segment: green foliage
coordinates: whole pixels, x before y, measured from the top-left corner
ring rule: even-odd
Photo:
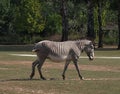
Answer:
[[[55,13],[53,14],[48,16],[46,20],[46,23],[44,31],[48,33],[47,35],[51,34],[50,35],[57,33],[61,33],[62,29],[61,16]]]
[[[13,27],[15,18],[16,11],[16,7],[12,4],[11,5],[11,0],[3,0],[3,2],[1,2],[2,0],[0,2],[0,43],[3,44],[10,44],[14,43],[15,44],[20,42],[19,37],[20,39],[19,35],[14,32],[14,25]]]
[[[14,10],[12,6],[10,4],[10,0],[5,0],[2,2],[0,2],[0,34],[7,34],[7,32],[9,32],[13,31],[12,25],[13,25],[14,14]]]
[[[69,7],[67,7],[68,11],[68,17],[69,21],[68,19],[69,25],[69,31],[72,36],[72,33],[75,33],[80,32],[81,34],[82,35],[78,37],[85,36],[86,30],[87,19],[86,16],[87,18],[86,5],[83,3],[76,3],[79,1],[69,1],[67,6]]]
[[[57,33],[61,33],[62,29],[62,19],[60,14],[59,13],[59,8],[60,4],[59,6],[58,1],[52,2],[48,1],[48,2],[43,1],[41,6],[42,8],[42,13],[43,17],[45,20],[45,27],[43,31],[42,35],[45,36],[51,35]]]
[[[55,34],[61,34],[62,32],[62,18],[60,12],[61,14],[61,1],[59,0],[0,0],[0,43],[18,43],[32,43],[45,39],[45,38]],[[79,39],[77,38],[82,37],[86,36],[87,28],[87,2],[81,0],[68,0],[66,6],[67,15],[69,26],[69,38],[72,39]],[[118,8],[119,0],[100,0],[102,3],[102,12],[101,17],[102,15],[102,21],[103,29],[110,29],[114,30],[113,25],[117,26],[117,12]],[[108,36],[104,35],[104,43],[111,44],[117,44],[118,38],[116,38],[118,35],[118,33],[113,33],[112,35],[110,32]],[[94,27],[97,34],[98,28],[98,8],[99,7],[95,6],[94,11],[94,22],[95,27]],[[94,0],[94,3],[99,2],[96,0]],[[117,32],[117,29],[115,28],[116,31],[114,32]],[[114,35],[114,39],[113,37]]]
[[[104,31],[104,44],[113,45],[117,44],[118,40],[116,37],[118,35],[117,31],[113,30],[109,30],[111,31]]]
[[[106,22],[107,18],[108,15],[106,14],[110,11],[108,9],[110,5],[110,2],[106,1],[101,1],[102,6],[101,7],[101,14],[102,26],[106,26]],[[98,29],[98,6],[96,6],[94,10],[94,17],[95,31],[99,30]]]
[[[24,32],[25,31],[29,33],[39,32],[43,31],[44,27],[45,24],[41,14],[41,7],[39,1],[40,0],[21,0],[20,5],[18,8],[18,14],[17,12],[15,23],[16,23],[15,25],[16,31],[20,31]]]

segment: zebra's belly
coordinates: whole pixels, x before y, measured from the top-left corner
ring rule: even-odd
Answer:
[[[58,62],[64,61],[69,58],[68,57],[68,56],[63,55],[65,56],[59,56],[49,55],[48,58],[53,61]]]

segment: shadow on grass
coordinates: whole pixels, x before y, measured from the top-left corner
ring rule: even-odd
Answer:
[[[44,81],[55,80],[59,80],[61,79],[55,78],[50,78],[45,80],[39,79],[35,79],[23,78],[19,78],[17,79],[8,79],[0,80],[0,82],[15,81]]]
[[[25,78],[21,78],[23,79],[10,79],[0,80],[0,82],[4,82],[17,81],[61,81],[63,79],[55,78],[50,78],[45,80],[39,79],[31,79],[27,78],[29,79]],[[84,81],[111,81],[115,80],[116,81],[120,81],[120,78],[86,78],[82,80],[78,79],[65,79],[68,80],[72,80],[70,81],[74,80],[77,81],[75,80]]]

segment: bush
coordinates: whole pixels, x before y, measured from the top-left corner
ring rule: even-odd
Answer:
[[[104,40],[104,44],[113,45],[117,44],[118,39],[117,38],[117,34],[118,36],[117,31],[113,30],[110,30],[105,32],[103,42]]]
[[[15,33],[9,33],[9,34],[1,36],[0,37],[0,44],[21,44],[22,43],[21,38],[22,37]]]

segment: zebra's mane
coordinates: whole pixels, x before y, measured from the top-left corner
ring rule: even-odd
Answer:
[[[75,41],[80,43],[82,44],[80,45],[85,44],[93,41],[86,39],[80,39]]]

